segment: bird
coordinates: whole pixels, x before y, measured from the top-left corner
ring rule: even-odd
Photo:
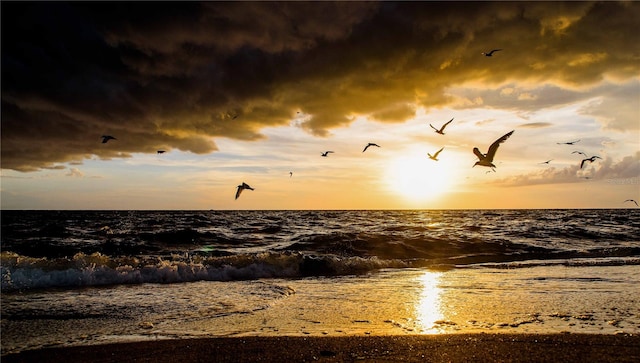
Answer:
[[[368,143],[365,147],[362,152],[364,153],[370,146],[373,146],[380,147],[380,146],[374,143]]]
[[[165,150],[157,150],[157,154],[162,154],[166,152]]]
[[[504,135],[491,144],[488,150],[487,154],[482,154],[478,148],[474,146],[473,153],[477,156],[479,160],[474,164],[474,168],[477,165],[490,167],[493,168],[497,167],[492,163],[496,152],[500,144],[506,140],[512,135],[515,130],[514,130]]]
[[[539,163],[541,164],[548,164],[554,159],[551,159],[544,162]]]
[[[573,145],[578,142],[581,141],[580,138],[579,140],[568,142],[556,143],[560,145],[562,144],[571,145]]]
[[[433,155],[432,155],[429,153],[427,153],[430,159],[435,160],[433,161],[438,161],[437,156],[438,158],[439,153],[444,149],[444,147],[439,150]]]
[[[443,132],[446,126],[453,121],[454,118],[453,118],[447,122],[439,129],[435,128],[433,125],[429,124],[431,128],[433,128],[434,129],[436,133],[443,135],[444,135],[444,132]]]
[[[335,153],[332,151],[326,151],[320,154],[322,155],[320,156],[327,157],[329,153]]]
[[[106,143],[110,140],[118,140],[114,137],[109,135],[103,135],[102,137],[101,135],[102,141],[102,143]]]
[[[291,178],[293,174],[293,172],[290,171],[289,173]]]
[[[636,204],[636,206],[639,206],[638,202],[636,200],[630,199],[625,200],[623,203],[630,202],[632,202]]]
[[[501,49],[495,49],[491,50],[492,51],[486,53],[484,52],[480,53],[487,57],[491,57],[492,56],[494,52],[503,50]]]
[[[577,154],[575,153],[579,154],[583,154],[581,155],[587,156],[587,154],[583,152],[579,151],[574,151],[570,154]]]
[[[237,190],[236,192],[235,199],[237,200],[240,195],[244,189],[254,190],[255,189],[251,187],[247,184],[243,182],[241,185],[237,186]]]
[[[586,161],[593,162],[594,162],[596,158],[601,159],[599,156],[592,156],[589,158],[583,159],[580,165],[580,169],[582,169],[583,166]]]

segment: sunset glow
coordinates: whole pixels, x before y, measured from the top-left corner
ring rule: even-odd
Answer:
[[[637,25],[640,20],[640,2],[471,2],[466,4],[437,2],[242,2],[170,3],[6,3],[2,4],[2,209],[369,209],[630,208],[625,199],[640,200],[640,67],[638,63]],[[515,134],[500,146],[495,157],[496,171],[472,165],[478,160],[472,151],[476,146],[485,154],[493,141],[513,129]],[[244,182],[256,189],[235,200],[235,188]],[[428,125],[440,126],[453,118],[442,136]],[[426,155],[445,147],[437,162]],[[370,141],[382,147],[361,152]],[[581,167],[582,159],[599,156]],[[502,49],[489,56],[482,55],[492,49]],[[103,143],[102,136],[116,137]]]

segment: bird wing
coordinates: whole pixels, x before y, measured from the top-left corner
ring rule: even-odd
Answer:
[[[583,166],[586,161],[590,159],[583,159],[580,165],[580,169],[582,169]]]
[[[243,182],[242,185],[243,189],[248,189],[253,190],[255,189],[251,187],[247,184]]]
[[[474,147],[473,151],[476,156],[477,156],[479,160],[483,160],[481,159],[485,158],[485,155],[481,153],[479,149],[476,147]]]
[[[436,128],[431,124],[429,124],[431,128],[432,128],[437,131],[440,131]]]
[[[371,145],[372,144],[369,144],[366,146],[365,147],[363,150],[364,153]]]
[[[243,189],[244,189],[242,185],[237,187],[237,191],[235,197],[236,201],[237,200],[241,193]]]
[[[442,126],[440,130],[441,132],[444,131],[445,127],[450,123],[452,122],[454,118],[453,118],[447,122]]]
[[[439,154],[444,148],[445,147],[442,148],[435,153],[434,156],[435,158],[436,156],[436,159]]]
[[[497,51],[501,51],[503,49],[494,49],[490,51],[489,54],[491,54]]]
[[[504,135],[498,139],[493,143],[491,145],[488,150],[487,155],[486,157],[489,162],[492,162],[496,152],[500,144],[506,140],[513,134],[514,130],[512,130],[512,131]]]

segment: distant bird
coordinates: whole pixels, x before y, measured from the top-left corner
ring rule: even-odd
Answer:
[[[370,146],[373,146],[380,147],[380,146],[374,143],[368,143],[368,145],[366,145],[362,152],[364,153]]]
[[[321,156],[326,157],[327,157],[329,153],[335,153],[332,151],[328,151],[321,153]]]
[[[585,162],[588,161],[592,163],[594,162],[596,158],[601,159],[603,159],[598,156],[592,156],[592,157],[584,159],[582,161],[580,165],[580,170],[583,167]]]
[[[157,150],[157,154],[162,154],[166,152],[165,150]]]
[[[102,137],[101,135],[102,141],[102,143],[106,143],[110,140],[118,140],[114,137],[109,135],[103,135]]]
[[[430,127],[434,129],[436,133],[443,135],[444,135],[444,132],[443,132],[446,126],[453,121],[454,118],[453,118],[447,122],[439,129],[430,124],[429,123]]]
[[[554,159],[551,159],[544,162],[539,163],[541,164],[548,164]]]
[[[623,203],[630,202],[636,203],[634,204],[637,206],[639,206],[638,202],[636,200],[630,199],[625,200]]]
[[[290,176],[291,178],[293,174],[292,172],[289,172]]]
[[[487,154],[482,154],[478,148],[474,146],[473,153],[477,156],[479,160],[474,164],[474,168],[477,165],[490,167],[493,168],[497,167],[492,163],[497,150],[500,144],[509,138],[513,134],[514,130],[504,135],[491,144],[488,150]]]
[[[579,140],[568,142],[556,143],[560,145],[562,144],[571,145],[573,145],[578,142],[581,141],[580,138]]]
[[[495,49],[491,50],[492,51],[486,53],[484,52],[480,53],[487,57],[491,57],[492,56],[494,52],[500,51],[503,49]]]
[[[236,201],[244,189],[254,190],[254,188],[250,187],[250,186],[243,182],[242,184],[237,187],[237,191],[235,197]]]
[[[583,152],[579,151],[574,151],[570,154],[581,154],[585,156],[587,156],[587,154]]]
[[[444,149],[444,147],[439,150],[433,155],[432,155],[429,153],[427,153],[430,159],[435,160],[433,161],[438,161],[437,156],[438,158],[439,153]]]

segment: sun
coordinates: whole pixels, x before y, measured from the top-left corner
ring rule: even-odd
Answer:
[[[454,181],[453,170],[450,163],[445,160],[434,161],[428,158],[426,151],[411,150],[411,151],[390,160],[386,169],[386,180],[389,190],[408,201],[417,203],[434,200],[446,194],[451,188]]]

